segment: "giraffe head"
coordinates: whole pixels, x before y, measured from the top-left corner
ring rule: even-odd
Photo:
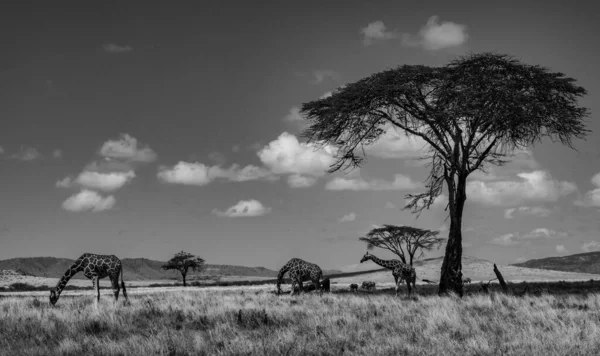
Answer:
[[[360,263],[362,263],[368,260],[370,260],[372,255],[370,255],[368,251],[367,251],[361,260]]]
[[[59,296],[53,288],[50,292],[49,300],[51,305],[55,305],[59,298]]]

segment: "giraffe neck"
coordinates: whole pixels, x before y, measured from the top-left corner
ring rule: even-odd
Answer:
[[[83,269],[80,265],[74,264],[69,268],[61,278],[57,284],[55,288],[56,295],[60,295],[62,291],[65,287],[69,280],[77,273]]]
[[[375,263],[381,266],[390,269],[392,269],[397,266],[395,265],[398,263],[393,263],[396,261],[386,260],[380,259],[373,255],[369,255],[370,259]]]

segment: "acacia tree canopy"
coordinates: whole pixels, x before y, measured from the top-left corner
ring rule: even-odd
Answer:
[[[338,148],[338,158],[329,172],[360,166],[364,158],[364,147],[375,142],[389,129],[399,129],[408,135],[420,137],[428,144],[422,159],[428,160],[430,173],[426,180],[426,190],[419,194],[408,194],[409,203],[404,207],[417,214],[430,207],[446,185],[448,193],[448,204],[450,223],[449,236],[440,279],[440,294],[452,290],[462,296],[461,265],[462,247],[461,223],[466,194],[466,180],[469,174],[488,165],[503,165],[515,150],[532,146],[546,137],[571,147],[574,139],[584,139],[588,132],[583,121],[589,114],[589,110],[578,105],[578,99],[586,94],[586,89],[576,85],[574,79],[540,66],[525,64],[508,55],[492,53],[479,53],[461,57],[442,67],[431,67],[420,65],[405,65],[375,74],[336,90],[331,96],[303,104],[300,112],[310,123],[303,136],[317,145],[332,145]]]
[[[201,258],[186,252],[182,251],[178,253],[165,264],[161,266],[162,269],[167,270],[175,270],[180,272],[182,276],[183,281],[183,285],[186,286],[186,277],[190,269],[195,272],[201,271],[204,266],[205,261]]]
[[[424,252],[440,246],[445,239],[437,236],[440,231],[433,231],[407,226],[383,225],[385,226],[372,229],[364,237],[360,237],[359,240],[367,243],[367,249],[380,248],[385,249],[390,251],[397,255],[404,263],[409,263],[412,267],[415,255],[419,252],[417,258],[422,256]]]

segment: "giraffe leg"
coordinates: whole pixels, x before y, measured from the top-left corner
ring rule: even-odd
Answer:
[[[407,289],[408,296],[410,299],[411,293],[411,279],[409,278],[406,279]]]
[[[96,275],[92,280],[94,289],[96,295],[94,299],[94,306],[97,310],[98,307],[98,303],[100,298],[100,296],[99,280],[97,276]]]
[[[304,293],[303,284],[302,280],[300,279],[298,280],[299,290],[299,294],[303,294]]]
[[[113,278],[111,278],[112,287],[115,300],[115,304],[117,303],[120,291],[120,289],[118,281],[118,274],[117,277]]]

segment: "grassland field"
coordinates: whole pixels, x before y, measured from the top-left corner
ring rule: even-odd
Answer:
[[[501,294],[497,285],[491,285],[491,294],[480,294],[476,288],[469,289],[463,298],[437,296],[435,285],[420,285],[414,298],[407,299],[405,287],[397,298],[391,286],[380,286],[376,292],[349,293],[347,284],[333,284],[331,293],[275,296],[273,285],[233,287],[186,287],[134,288],[129,291],[130,303],[114,302],[109,290],[103,292],[99,306],[95,310],[91,291],[73,291],[62,296],[55,307],[49,306],[47,292],[1,293],[0,303],[0,355],[363,355],[597,355],[600,348],[600,281],[514,284],[510,288],[518,293],[528,286],[529,293],[519,296]]]

